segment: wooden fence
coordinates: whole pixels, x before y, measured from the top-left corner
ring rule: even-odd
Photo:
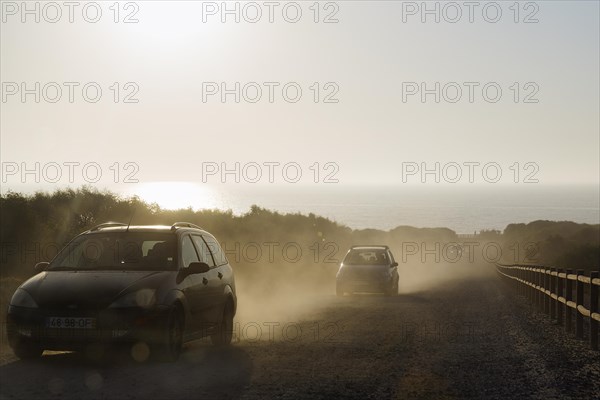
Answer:
[[[585,276],[583,270],[567,270],[528,265],[514,265],[496,264],[497,272],[503,276],[512,280],[517,291],[554,320],[560,325],[564,325],[567,332],[573,332],[573,313],[575,317],[575,334],[577,338],[584,338],[584,318],[589,318],[589,337],[591,348],[598,351],[598,335],[600,318],[599,305],[599,294],[600,280],[598,271],[591,272],[589,276]]]

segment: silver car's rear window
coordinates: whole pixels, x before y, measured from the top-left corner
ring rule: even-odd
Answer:
[[[386,251],[381,249],[356,249],[350,251],[346,256],[343,262],[344,264],[355,265],[384,265],[390,262]]]

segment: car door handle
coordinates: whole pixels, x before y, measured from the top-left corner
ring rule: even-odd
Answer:
[[[204,277],[202,281],[204,285],[207,285],[209,281]]]
[[[218,278],[221,279],[222,279],[223,275],[220,271],[218,274]]]

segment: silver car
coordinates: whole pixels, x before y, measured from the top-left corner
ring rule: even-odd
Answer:
[[[399,275],[397,269],[398,265],[393,256],[388,246],[382,245],[361,245],[351,247],[341,264],[336,277],[336,294],[341,297],[346,293],[364,292],[383,293],[389,296],[398,295],[398,289]]]

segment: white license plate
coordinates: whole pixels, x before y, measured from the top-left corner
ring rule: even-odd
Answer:
[[[76,329],[91,329],[95,328],[96,324],[96,318],[66,317],[47,317],[46,320],[46,327],[49,328]]]

